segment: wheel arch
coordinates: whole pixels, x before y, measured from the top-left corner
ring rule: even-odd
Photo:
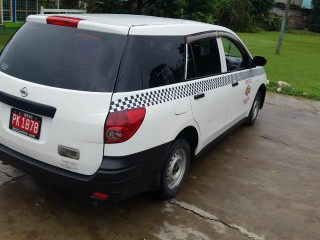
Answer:
[[[193,159],[195,157],[195,153],[196,149],[198,146],[199,141],[199,137],[197,129],[193,126],[190,126],[186,127],[182,130],[180,132],[175,139],[183,138],[189,143],[190,147],[190,151],[192,154],[191,158]]]
[[[261,110],[264,104],[266,93],[266,88],[265,84],[263,84],[259,87],[258,92],[262,93],[261,94],[261,99],[262,97],[260,105],[260,108]]]

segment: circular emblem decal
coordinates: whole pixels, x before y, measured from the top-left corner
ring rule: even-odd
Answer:
[[[250,85],[248,85],[245,92],[245,95],[248,96],[251,91],[251,89]]]
[[[28,96],[29,92],[29,89],[26,87],[22,87],[24,88],[20,89],[20,93],[22,97],[24,97]]]

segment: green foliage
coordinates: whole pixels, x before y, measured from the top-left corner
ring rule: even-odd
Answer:
[[[259,20],[257,20],[257,24],[263,29],[269,31],[279,31],[281,27],[282,20],[281,16],[271,15],[268,16],[263,18]]]
[[[261,15],[267,16],[269,12],[273,6],[274,2],[274,0],[250,0],[250,1],[252,5],[252,13],[254,16],[258,16]]]
[[[313,8],[311,11],[310,16],[310,23],[315,24],[320,24],[320,0],[312,0],[312,4]]]
[[[272,9],[274,2],[274,0],[250,0],[250,1],[252,5],[252,10],[251,15],[253,19],[254,25],[255,25],[265,30],[272,31],[280,30],[281,24],[281,18],[270,14],[270,10]]]
[[[77,9],[78,7],[78,3],[79,5],[78,1],[72,0],[63,0],[61,6],[60,4],[60,8],[65,9]]]
[[[285,94],[288,95],[302,97],[315,100],[320,100],[320,95],[318,94],[314,94],[305,92],[299,89],[294,88],[289,86],[283,86],[282,88],[281,86],[281,91],[279,93]],[[279,87],[277,83],[275,82],[270,82],[268,86],[267,85],[267,90],[270,91],[274,92],[278,92]]]
[[[97,0],[88,5],[88,9],[89,11],[97,13],[130,13],[130,8],[129,9],[126,7],[130,6],[131,8],[131,5],[133,1],[119,0]]]
[[[217,18],[217,24],[222,25],[232,29],[236,31],[251,31],[252,25],[252,17],[249,15],[252,11],[252,6],[250,0],[221,0],[216,3],[215,7],[215,11]]]
[[[144,10],[148,15],[160,16],[165,17],[178,17],[180,13],[181,14],[183,10],[186,5],[185,1],[165,0],[153,0],[155,1],[150,1],[148,5]]]
[[[228,27],[236,31],[247,32],[254,32],[256,28],[272,29],[272,30],[277,28],[277,19],[269,18],[269,12],[272,8],[275,0],[217,0],[215,5],[216,7],[216,15],[218,20],[218,24]]]
[[[150,15],[166,17],[180,18],[193,20],[211,23],[216,22],[221,25],[225,26],[238,31],[252,31],[256,26],[260,26],[262,24],[256,24],[260,21],[264,21],[265,17],[272,6],[274,0],[96,0],[90,4],[88,10],[92,12],[119,13],[126,13]]]
[[[198,21],[206,22],[208,23],[212,23],[213,21],[213,14],[214,2],[216,1],[204,0],[187,0],[182,2],[186,3],[183,5],[184,7],[182,10],[183,14],[176,17]]]

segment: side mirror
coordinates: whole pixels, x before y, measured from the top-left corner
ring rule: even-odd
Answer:
[[[256,56],[252,59],[251,66],[251,67],[262,66],[266,65],[267,61],[264,57],[260,56]]]

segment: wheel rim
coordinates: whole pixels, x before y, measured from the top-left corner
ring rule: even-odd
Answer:
[[[259,104],[260,106],[259,102],[259,98],[256,98],[254,102],[253,111],[252,118],[254,121],[257,117],[259,110]]]
[[[186,163],[187,161],[186,157],[186,153],[184,149],[179,149],[179,150],[175,152],[172,156],[171,161],[170,159],[169,166],[167,172],[167,185],[169,189],[173,189],[177,187],[181,182],[185,172],[186,168]]]

